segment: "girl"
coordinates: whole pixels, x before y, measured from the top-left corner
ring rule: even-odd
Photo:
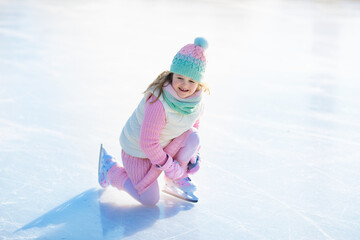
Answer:
[[[110,185],[120,190],[124,190],[137,200],[144,205],[155,205],[159,200],[159,188],[157,179],[161,173],[165,172],[165,182],[168,187],[177,188],[185,192],[193,192],[196,188],[187,174],[196,172],[199,168],[199,160],[198,153],[200,144],[197,130],[199,125],[199,118],[203,108],[201,100],[202,92],[209,89],[201,83],[205,69],[206,61],[204,51],[208,45],[207,41],[203,38],[196,38],[193,44],[189,44],[182,48],[175,56],[172,62],[170,70],[160,74],[154,82],[150,84],[144,93],[144,97],[123,128],[120,138],[120,142],[122,149],[122,157],[123,167],[101,146],[100,151],[98,175],[99,184],[104,188]]]

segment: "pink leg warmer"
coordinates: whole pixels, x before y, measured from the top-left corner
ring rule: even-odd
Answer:
[[[108,178],[112,186],[118,188],[119,190],[123,190],[124,189],[124,185],[125,183],[128,179],[127,173],[126,173],[125,169],[118,164],[116,163],[115,165],[111,167],[107,174],[107,178]]]
[[[159,189],[157,181],[155,181],[147,188],[148,189],[141,194],[140,195],[134,187],[126,172],[124,168],[122,168],[119,164],[115,164],[109,171],[108,174],[108,178],[112,186],[115,187],[120,190],[124,190],[127,192],[138,201],[144,205],[151,206],[156,204],[159,200]]]
[[[159,188],[158,183],[156,179],[160,175],[161,171],[156,169],[158,171],[152,170],[153,166],[148,159],[134,157],[125,153],[126,152],[122,151],[122,158],[123,164],[129,178],[124,184],[124,190],[127,192],[138,201],[144,205],[155,205],[159,200]],[[142,188],[139,192],[139,185]]]

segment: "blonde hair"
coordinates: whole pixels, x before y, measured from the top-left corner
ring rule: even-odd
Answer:
[[[155,95],[155,92],[158,92],[158,96],[156,96],[156,100],[155,99],[152,103],[154,102],[158,100],[162,93],[162,89],[163,87],[169,85],[167,84],[172,84],[172,81],[173,73],[169,71],[165,71],[158,75],[158,76],[147,88],[144,92],[144,93],[151,92]],[[200,91],[200,90],[209,94],[210,94],[210,91],[208,86],[204,83],[199,83],[196,91]]]

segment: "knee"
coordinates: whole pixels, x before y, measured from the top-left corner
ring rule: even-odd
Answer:
[[[156,195],[149,198],[141,199],[141,204],[143,204],[145,206],[152,206],[156,205],[159,201],[160,197],[159,194]]]
[[[189,135],[188,139],[187,143],[188,142],[190,146],[199,146],[200,144],[200,139],[199,135],[197,131],[194,132],[193,132]]]

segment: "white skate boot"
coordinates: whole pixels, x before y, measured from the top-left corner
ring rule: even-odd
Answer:
[[[165,177],[165,185],[163,191],[164,192],[171,195],[187,201],[194,202],[198,202],[198,198],[194,195],[194,191],[196,191],[196,187],[192,182],[191,184],[191,179],[188,177],[176,180],[168,179],[170,178]]]
[[[101,143],[100,150],[99,160],[98,169],[98,181],[102,188],[103,187],[104,188],[108,186],[110,183],[107,178],[107,174],[111,167],[116,164],[116,162],[112,156],[107,153],[102,144]]]

